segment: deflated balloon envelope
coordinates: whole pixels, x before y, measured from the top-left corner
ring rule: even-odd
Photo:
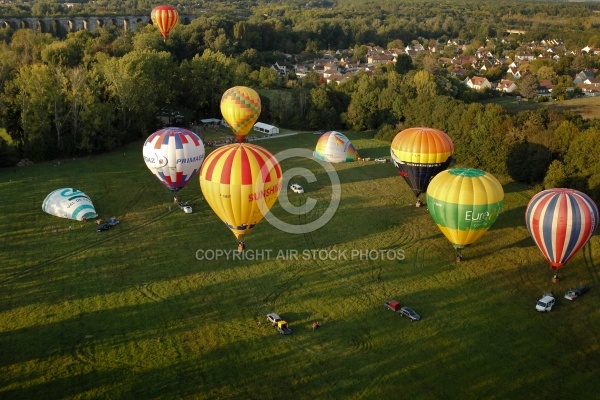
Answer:
[[[47,213],[59,217],[82,221],[93,219],[97,217],[97,214],[90,198],[84,193],[78,190],[71,188],[62,188],[53,191],[47,195],[42,205],[42,210]]]

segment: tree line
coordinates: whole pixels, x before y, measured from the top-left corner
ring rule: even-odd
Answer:
[[[366,2],[359,0],[314,0],[310,1],[300,0],[216,0],[206,1],[190,0],[166,1],[161,3],[173,5],[181,14],[196,15],[212,23],[201,22],[211,33],[205,38],[210,42],[223,34],[231,46],[237,41],[244,49],[251,48],[261,51],[277,51],[294,54],[313,49],[344,49],[367,43],[383,46],[398,38],[406,43],[417,38],[446,40],[453,37],[468,42],[476,40],[484,44],[487,38],[501,38],[508,29],[524,30],[523,41],[561,37],[569,47],[581,48],[587,44],[600,45],[600,26],[595,17],[600,8],[598,2],[568,3],[560,1],[461,0],[450,2],[398,0],[391,2],[387,0],[373,0]],[[148,15],[159,2],[144,0],[79,0],[66,3],[58,0],[14,0],[9,3],[0,5],[0,15],[4,17],[50,17],[65,16]],[[67,32],[54,32],[64,38]],[[225,54],[230,55],[225,48],[220,48]]]

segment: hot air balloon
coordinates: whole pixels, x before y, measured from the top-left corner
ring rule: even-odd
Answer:
[[[495,177],[488,173],[477,169],[463,168],[456,168],[440,172],[430,181],[426,194],[428,209],[438,227],[455,248],[457,255],[456,261],[460,262],[463,258],[461,250],[475,242],[490,228],[497,218],[502,208],[504,201],[504,194],[502,186]]]
[[[151,19],[153,24],[159,28],[164,40],[172,29],[177,23],[179,18],[177,10],[173,7],[168,5],[161,5],[154,8],[151,12]]]
[[[417,206],[422,205],[418,195],[426,192],[428,185],[432,178],[440,172],[447,169],[452,160],[454,149],[453,142],[447,134],[437,129],[422,127],[415,127],[403,130],[396,135],[391,145],[391,158],[398,171],[413,191],[417,198]]]
[[[354,146],[346,136],[339,132],[335,131],[330,131],[321,135],[317,142],[315,150],[313,153],[314,157],[318,159],[334,163],[356,161],[358,157],[358,154]]]
[[[567,263],[589,240],[598,226],[598,207],[587,195],[576,190],[561,188],[555,188],[542,191],[536,194],[529,202],[526,210],[525,219],[528,230],[534,241],[548,262],[554,273],[554,279],[558,278],[557,271]]]
[[[239,242],[238,250],[244,250],[243,238],[263,217],[277,199],[282,186],[282,173],[279,163],[271,153],[262,147],[246,143],[237,143],[218,148],[208,155],[200,171],[200,186],[205,199],[217,215],[235,235]]]
[[[204,145],[200,138],[194,133],[185,129],[174,127],[168,127],[155,132],[148,137],[145,142],[143,148],[143,155],[146,165],[155,176],[168,188],[175,194],[186,185],[186,184],[199,169],[204,159],[205,153]]]
[[[47,213],[58,217],[71,219],[80,221],[84,221],[97,218],[97,214],[90,198],[84,193],[76,189],[70,188],[61,188],[53,191],[47,195],[42,205],[42,210]]]
[[[250,88],[243,86],[238,86],[228,89],[223,95],[220,104],[221,113],[231,128],[239,143],[241,143],[252,128],[257,120],[261,112],[261,100],[257,92]]]

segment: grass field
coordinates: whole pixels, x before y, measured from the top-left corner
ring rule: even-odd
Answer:
[[[525,230],[523,213],[533,190],[500,177],[506,194],[504,211],[482,239],[464,251],[466,261],[456,265],[453,248],[437,229],[425,207],[415,209],[413,195],[390,163],[359,162],[335,165],[342,189],[340,206],[330,222],[316,231],[298,235],[281,232],[264,219],[246,239],[248,255],[263,251],[261,260],[198,260],[196,255],[237,248],[232,234],[202,200],[197,178],[181,191],[182,200],[197,202],[192,215],[172,208],[172,195],[146,170],[139,142],[111,154],[0,171],[0,399],[516,399],[597,398],[600,369],[600,288],[599,241],[597,236],[564,268],[560,282],[551,283],[551,271]],[[95,225],[53,217],[40,211],[42,202],[50,190],[72,186],[90,195],[101,218],[118,217],[122,223],[108,232],[96,233]],[[303,166],[316,174],[316,182],[297,181],[307,189],[304,197],[288,193],[291,203],[299,207],[312,197],[318,205],[306,214],[292,215],[277,203],[272,213],[285,222],[297,224],[316,220],[328,204],[333,189],[320,165],[308,159],[289,159],[282,162],[283,171]],[[317,137],[308,133],[256,143],[275,153],[288,148],[313,148]],[[363,157],[389,156],[388,144],[357,134],[348,134]],[[383,301],[394,298],[420,312],[422,319],[414,324],[383,308]],[[268,312],[279,312],[290,324],[294,334],[282,337],[264,319]],[[557,307],[547,315],[535,312],[535,298],[552,289],[557,296]],[[567,289],[583,282],[592,290],[572,303],[561,297]],[[389,250],[404,257],[387,257],[363,256],[369,250]],[[313,333],[310,322],[319,321],[322,327]],[[307,260],[301,255],[321,250]],[[284,255],[297,250],[297,259]]]
[[[534,110],[545,107],[562,112],[568,111],[581,116],[585,119],[595,119],[600,118],[600,97],[587,97],[561,101],[551,101],[539,103],[534,101],[517,101],[515,96],[504,96],[483,101],[484,104],[489,102],[499,104],[511,114],[515,114],[521,111],[530,110]]]

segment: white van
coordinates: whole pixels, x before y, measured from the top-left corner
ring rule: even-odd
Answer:
[[[555,303],[555,299],[553,295],[550,293],[546,293],[541,297],[543,298],[538,299],[536,305],[536,310],[540,312],[550,312]]]

